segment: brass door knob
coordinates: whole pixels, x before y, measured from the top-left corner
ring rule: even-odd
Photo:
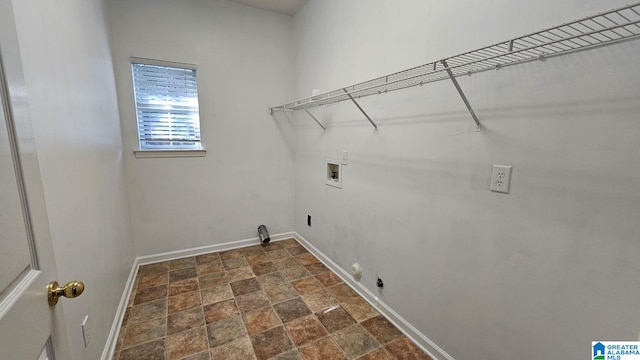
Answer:
[[[85,286],[81,281],[73,281],[68,283],[62,287],[59,287],[57,281],[53,281],[47,285],[48,293],[48,301],[50,306],[56,305],[60,297],[74,298],[77,297],[83,293]]]

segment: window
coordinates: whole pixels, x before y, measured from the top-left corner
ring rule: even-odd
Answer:
[[[139,142],[140,150],[202,150],[201,143],[198,96],[195,65],[173,63],[137,58],[131,58]]]

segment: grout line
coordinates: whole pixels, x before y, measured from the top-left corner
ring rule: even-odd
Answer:
[[[196,277],[198,284],[198,291],[200,292],[201,302],[201,307],[200,305],[204,325],[207,344],[208,357],[211,359],[211,345],[208,326],[207,325],[206,318],[204,310],[204,301],[202,295],[202,289],[200,286],[200,276],[197,276]],[[197,263],[196,265],[196,275],[197,275]],[[223,270],[224,272],[224,268],[223,266]]]

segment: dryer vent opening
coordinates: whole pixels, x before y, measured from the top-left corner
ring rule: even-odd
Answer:
[[[261,242],[266,244],[270,242],[270,237],[267,229],[265,225],[260,225],[257,230],[258,230],[259,237]]]

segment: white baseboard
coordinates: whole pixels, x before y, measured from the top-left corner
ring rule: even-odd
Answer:
[[[138,265],[142,265],[193,256],[214,252],[218,252],[261,244],[258,237],[246,239],[228,242],[219,244],[209,245],[193,248],[162,253],[137,257]],[[287,232],[277,234],[269,235],[272,242],[293,238],[295,234],[294,232]]]
[[[379,312],[430,356],[435,360],[455,360],[455,359],[417,329],[382,301],[363,285],[353,279],[352,275],[329,258],[298,233],[294,232],[294,238],[335,273]]]
[[[129,297],[133,289],[138,268],[143,265],[171,260],[214,252],[218,252],[251,246],[260,244],[260,239],[257,237],[247,239],[187,249],[144,256],[136,257],[133,264],[118,307],[102,354],[100,360],[111,360],[113,357],[119,334],[121,324],[129,301]],[[296,237],[294,232],[286,232],[277,234],[270,235],[271,243]]]
[[[353,280],[352,275],[342,268],[324,254],[298,233],[293,231],[272,235],[270,241],[275,242],[291,238],[295,239],[314,255],[326,266],[339,276],[342,280],[352,288],[379,312],[430,356],[435,360],[456,360],[447,353],[387,305],[379,300],[375,295],[360,283]],[[133,289],[136,274],[140,265],[148,264],[204,254],[241,248],[259,244],[259,237],[194,248],[138,257],[134,261],[104,349],[100,360],[112,360],[121,324],[129,301],[129,297]]]
[[[114,353],[118,338],[121,324],[124,316],[132,289],[135,282],[135,277],[139,266],[138,261],[136,257],[131,269],[120,300],[107,340],[100,359],[103,360],[109,360],[113,359]]]

